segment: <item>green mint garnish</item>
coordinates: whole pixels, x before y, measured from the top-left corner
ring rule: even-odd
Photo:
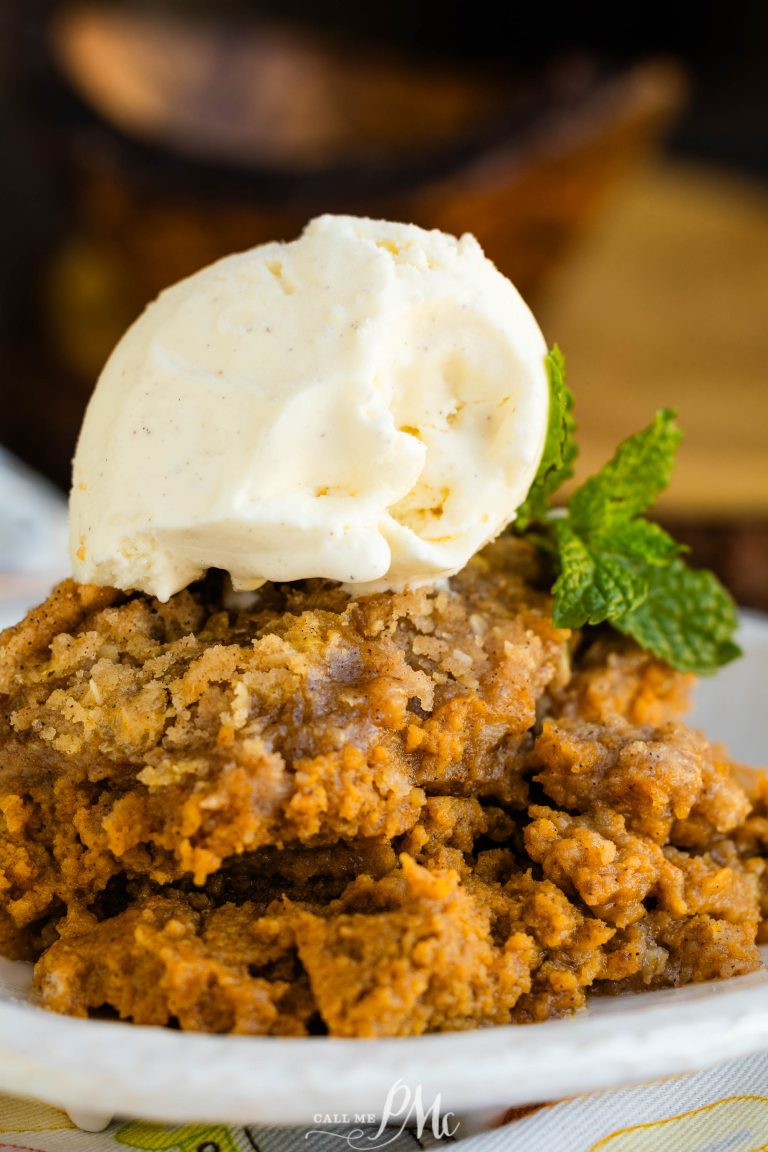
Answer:
[[[546,365],[549,381],[550,402],[547,433],[543,453],[536,476],[524,502],[517,510],[515,527],[518,532],[525,532],[532,522],[545,520],[549,511],[551,497],[560,486],[573,475],[573,466],[579,451],[575,439],[575,422],[572,414],[574,401],[572,394],[565,384],[565,362],[559,347],[555,346],[546,356]]]
[[[677,669],[707,675],[741,655],[733,637],[737,621],[733,600],[712,572],[691,568],[682,560],[683,547],[645,515],[670,481],[681,434],[672,409],[659,410],[650,426],[621,443],[611,460],[573,492],[565,509],[552,507],[552,496],[572,474],[577,452],[572,395],[565,382],[565,362],[557,346],[546,357],[550,388],[550,411],[546,441],[537,475],[512,529],[552,557],[555,570],[553,619],[558,626],[574,628],[607,622]]]

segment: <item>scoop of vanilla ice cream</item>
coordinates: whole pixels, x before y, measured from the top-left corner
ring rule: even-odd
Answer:
[[[361,592],[423,584],[453,574],[512,520],[533,479],[544,447],[549,405],[544,339],[527,305],[469,234],[459,238],[409,225],[329,215],[316,218],[292,243],[270,243],[224,259],[165,290],[124,335],[103,370],[84,421],[75,458],[70,507],[72,563],[77,580],[145,591],[165,600],[213,567],[229,571],[235,589],[253,589],[263,582],[326,576]]]

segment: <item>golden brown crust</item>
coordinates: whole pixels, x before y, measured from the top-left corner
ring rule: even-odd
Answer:
[[[230,609],[216,574],[167,602],[65,583],[0,644],[0,950],[37,957],[36,983],[47,1007],[80,1015],[107,1008],[139,1023],[173,1023],[185,1028],[270,1034],[396,1035],[547,1018],[581,1006],[588,988],[614,990],[708,978],[754,968],[764,866],[768,804],[756,795],[755,811],[723,755],[677,722],[689,681],[622,640],[602,638],[590,647],[552,624],[550,598],[538,590],[536,556],[520,543],[505,539],[485,551],[445,588],[373,596],[356,601],[322,581],[263,588],[251,609]]]
[[[47,600],[29,612],[22,621],[0,633],[0,693],[10,693],[18,682],[21,669],[44,650],[56,634],[73,632],[89,614],[119,602],[125,596],[115,589],[79,584],[69,578],[58,585]]]
[[[556,708],[560,716],[607,724],[616,717],[622,717],[632,724],[660,726],[675,719],[685,712],[694,678],[689,674],[676,671],[615,632],[596,640],[581,656],[573,676],[565,687],[555,692]]]

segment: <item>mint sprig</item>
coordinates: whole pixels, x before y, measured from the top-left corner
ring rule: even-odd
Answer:
[[[550,414],[544,451],[537,475],[512,528],[552,557],[555,571],[553,618],[558,626],[575,628],[607,622],[677,669],[706,675],[741,655],[733,637],[737,621],[734,601],[712,572],[690,568],[681,557],[684,547],[645,515],[670,481],[682,434],[670,409],[659,410],[650,426],[621,443],[611,460],[573,492],[565,508],[552,508],[552,499],[561,484],[572,475],[577,452],[572,395],[566,384],[564,359],[557,346],[546,356],[550,387]]]
[[[536,476],[525,500],[516,512],[515,527],[518,532],[525,532],[534,520],[546,520],[552,495],[573,473],[578,449],[575,439],[575,421],[573,417],[573,396],[565,382],[565,360],[559,348],[556,344],[546,356],[545,362],[548,375],[550,400],[547,435],[542,456]]]
[[[712,571],[691,568],[679,559],[659,569],[650,585],[647,597],[637,608],[612,623],[616,628],[634,638],[638,643],[678,669],[707,675],[743,654],[733,638],[737,623],[735,604]]]

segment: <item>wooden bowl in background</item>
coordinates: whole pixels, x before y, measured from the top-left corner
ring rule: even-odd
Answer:
[[[457,233],[473,230],[488,254],[535,305],[541,298],[548,278],[618,177],[660,134],[683,100],[684,82],[674,62],[644,62],[615,70],[584,59],[555,61],[535,74],[513,75],[403,58],[364,44],[324,39],[285,25],[201,20],[82,3],[58,8],[46,41],[52,79],[39,91],[35,134],[68,215],[58,241],[37,269],[24,316],[4,351],[11,364],[11,400],[2,433],[6,444],[62,486],[68,485],[71,454],[85,404],[106,356],[127,325],[162,287],[229,252],[268,240],[295,236],[311,216],[331,210],[404,220]]]

